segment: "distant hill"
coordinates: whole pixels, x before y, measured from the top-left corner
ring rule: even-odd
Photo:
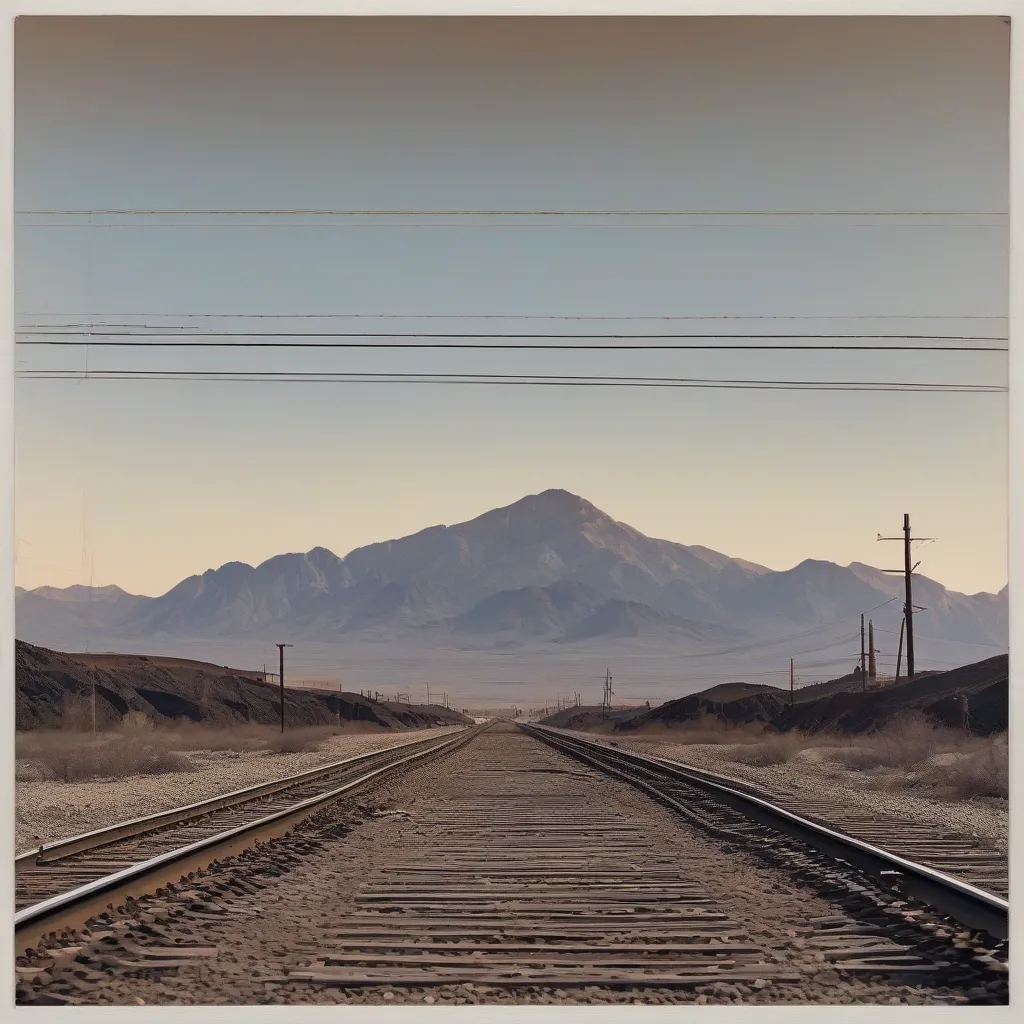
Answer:
[[[617,638],[647,636],[665,637],[676,636],[705,643],[729,643],[750,636],[741,631],[712,623],[689,620],[673,614],[658,611],[639,602],[614,599],[606,602],[566,633],[564,640],[569,643],[598,638]]]
[[[465,614],[444,621],[454,633],[483,634],[513,632],[521,636],[534,637],[560,635],[605,603],[605,599],[598,589],[573,581],[563,580],[544,587],[531,586],[513,590],[505,590],[484,599]]]
[[[653,725],[671,726],[706,715],[735,723],[762,722],[777,729],[830,730],[856,733],[870,731],[903,711],[916,710],[946,724],[958,727],[961,713],[960,694],[966,695],[975,733],[999,732],[1008,729],[1008,656],[1002,655],[941,673],[928,673],[886,688],[864,692],[851,676],[822,685],[815,697],[807,693],[790,708],[788,691],[742,683],[720,685],[661,705],[617,722],[614,728],[631,730]]]
[[[545,644],[549,641],[619,643],[636,637],[686,652],[728,653],[732,647],[755,650],[757,638],[776,638],[848,623],[855,629],[861,613],[868,611],[880,636],[898,634],[901,617],[900,580],[858,562],[846,567],[810,558],[781,573],[702,547],[654,539],[614,519],[583,498],[555,488],[452,526],[431,526],[412,535],[356,549],[342,558],[323,547],[273,557],[257,566],[234,561],[187,578],[157,598],[131,595],[115,587],[17,590],[16,629],[18,638],[57,649],[180,639],[183,652],[191,639],[322,640],[419,645],[442,642],[482,649],[508,644]],[[995,594],[959,595],[920,575],[915,580],[915,600],[926,608],[914,617],[922,645],[956,642],[965,657],[1006,648],[1008,633],[1007,589]]]
[[[19,635],[64,637],[93,633],[105,635],[130,621],[153,599],[129,594],[115,586],[96,588],[78,585],[62,589],[46,586],[30,590],[15,588],[16,626]]]
[[[89,698],[95,685],[98,723],[102,726],[119,722],[122,716],[132,711],[143,712],[155,720],[185,719],[206,724],[227,725],[236,722],[275,724],[279,721],[279,688],[263,681],[259,674],[185,660],[120,654],[80,655],[59,653],[16,641],[15,656],[16,728],[20,729],[54,727],[60,722],[67,698]],[[441,707],[379,703],[355,694],[286,688],[286,719],[294,725],[335,724],[340,718],[388,728],[401,728],[445,724],[464,724],[470,721],[458,713]]]

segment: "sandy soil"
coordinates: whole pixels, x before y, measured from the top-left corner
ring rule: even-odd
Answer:
[[[443,727],[434,729],[368,733],[340,733],[326,738],[319,751],[281,754],[223,751],[189,751],[188,756],[198,768],[192,771],[74,783],[43,781],[17,781],[15,849],[19,854],[35,846],[150,813],[184,805],[257,783],[280,778],[331,761],[382,749],[398,744],[457,731],[462,727]]]
[[[665,757],[752,783],[777,795],[782,806],[802,798],[833,801],[840,807],[860,807],[884,815],[894,815],[906,820],[945,827],[983,839],[1002,852],[1008,849],[1009,817],[1008,801],[986,798],[959,801],[931,799],[900,788],[885,789],[886,776],[851,769],[829,758],[830,747],[806,749],[786,764],[758,767],[736,762],[731,755],[739,748],[733,745],[683,744],[670,735],[634,736],[616,734],[614,741],[618,746],[652,756]],[[583,738],[595,738],[592,734],[578,733]]]

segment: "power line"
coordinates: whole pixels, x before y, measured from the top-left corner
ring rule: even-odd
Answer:
[[[484,339],[544,340],[561,339],[591,340],[596,339],[621,340],[713,340],[726,341],[733,338],[752,340],[808,340],[967,341],[1008,341],[1008,336],[951,334],[829,333],[673,333],[625,333],[487,332],[445,332],[293,331],[203,330],[194,331],[189,337],[203,338],[261,338],[415,339],[477,340]],[[149,338],[180,337],[160,330],[115,330],[90,327],[69,330],[53,329],[18,329],[18,336],[52,338],[69,336],[75,338],[96,337],[112,339],[121,338]],[[49,342],[18,342],[22,344],[55,344]]]
[[[212,378],[231,377],[316,379],[323,378],[342,380],[352,379],[363,381],[367,378],[387,380],[470,380],[483,383],[508,381],[517,382],[562,382],[651,384],[711,384],[854,387],[937,390],[1007,390],[1002,385],[892,381],[827,381],[671,377],[657,376],[520,374],[500,373],[493,374],[444,372],[303,371],[255,370],[192,370],[124,369],[102,368],[92,371],[75,368],[57,370],[49,369],[19,371],[26,377],[57,374],[74,378],[89,379],[96,374],[127,378],[193,375]]]
[[[953,643],[957,643],[965,645],[985,647],[1001,650],[1007,650],[1008,644],[995,644],[977,641],[934,637],[915,633],[916,638],[929,640],[934,642]],[[893,635],[898,635],[895,631],[883,629],[876,627],[876,631],[887,633]]]
[[[996,394],[1007,392],[1007,388],[994,385],[864,384],[853,382],[823,382],[803,381],[785,382],[694,380],[662,378],[611,378],[589,377],[563,378],[529,378],[510,375],[370,375],[319,373],[298,374],[273,371],[146,371],[21,370],[16,374],[20,379],[51,380],[177,381],[243,383],[367,384],[502,386],[518,386],[664,388],[698,388],[750,390],[881,392],[886,393]]]
[[[637,314],[609,315],[549,314],[528,313],[524,314],[421,313],[194,313],[121,311],[117,313],[53,313],[25,312],[24,316],[39,317],[83,317],[87,318],[120,317],[156,317],[198,319],[377,319],[514,320],[611,321],[713,321],[788,320],[1008,320],[1006,315],[954,314],[738,314],[641,315]],[[22,326],[52,327],[61,325],[29,325]],[[68,326],[81,327],[89,324],[73,324]]]
[[[627,335],[605,336],[634,340],[599,344],[588,341],[581,335],[545,336],[580,338],[580,343],[530,343],[446,341],[378,340],[382,338],[413,338],[454,337],[450,335],[403,335],[263,334],[239,333],[246,341],[208,340],[227,336],[223,334],[198,335],[205,340],[192,340],[196,334],[184,339],[178,334],[173,341],[161,339],[170,336],[154,334],[112,335],[103,333],[55,332],[42,340],[24,340],[24,335],[15,342],[18,347],[198,348],[387,349],[533,351],[807,351],[897,352],[1008,352],[1007,346],[958,345],[877,345],[762,343],[757,344],[732,342],[671,344],[635,343],[638,338],[674,338],[672,335]],[[377,339],[361,341],[252,340],[252,338],[291,338],[356,337]],[[510,335],[477,335],[455,335],[456,337],[495,338],[515,337]],[[146,340],[108,340],[121,337]],[[30,336],[37,337],[48,332],[33,332]],[[751,335],[730,335],[747,339]],[[528,335],[522,337],[546,337],[542,335]],[[979,338],[962,340],[991,340]]]
[[[679,655],[684,658],[715,657],[740,653],[747,653],[765,648],[803,639],[826,631],[857,617],[861,613],[857,612],[822,624],[812,629],[799,631],[769,640],[759,640],[752,643],[726,648],[704,653]],[[876,610],[890,604],[898,598],[894,597],[865,610],[865,614]]]
[[[428,217],[576,217],[725,217],[764,218],[865,217],[888,218],[902,217],[923,218],[946,217],[1008,217],[1008,211],[962,210],[910,210],[906,211],[782,209],[668,209],[646,208],[620,209],[438,209],[434,210],[407,208],[383,209],[325,208],[111,208],[54,209],[16,209],[16,216],[60,216],[81,217],[104,216],[268,216],[388,217],[393,216]]]

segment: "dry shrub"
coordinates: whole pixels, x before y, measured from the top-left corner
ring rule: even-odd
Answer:
[[[972,746],[976,748],[962,754],[949,763],[932,766],[923,775],[922,781],[958,799],[970,799],[976,797],[990,797],[1009,798],[1009,750],[1007,733],[988,737]]]
[[[882,767],[908,770],[916,767],[938,754],[960,751],[972,741],[960,731],[941,726],[919,711],[910,710],[900,714],[875,731],[852,741],[853,745],[837,753],[837,759],[848,767],[863,770]]]
[[[733,723],[703,712],[701,715],[661,729],[644,728],[638,735],[647,741],[662,738],[678,743],[714,745],[752,743],[759,741],[765,735],[765,725],[759,722],[743,723]]]
[[[761,767],[786,763],[800,752],[813,744],[805,734],[796,730],[786,732],[767,734],[760,741],[740,746],[732,753],[731,759],[740,763]]]
[[[135,734],[146,733],[152,731],[154,727],[153,722],[144,712],[133,711],[128,713],[123,716],[121,724],[121,730],[127,734]]]
[[[66,732],[39,731],[18,736],[18,756],[36,768],[44,778],[64,782],[76,782],[102,778],[121,778],[192,770],[195,766],[185,755],[143,735],[118,735],[102,734],[96,738],[71,739]]]
[[[267,749],[274,753],[294,753],[315,751],[319,750],[322,744],[334,730],[327,728],[308,727],[289,730],[283,733],[277,733],[267,744]]]
[[[92,730],[92,705],[90,697],[72,694],[65,694],[61,704],[61,708],[56,725],[58,729],[74,732],[82,732]]]
[[[339,731],[334,726],[310,726],[288,729],[282,734],[278,727],[252,723],[243,723],[227,726],[205,726],[187,722],[162,727],[159,731],[166,739],[166,743],[176,750],[191,751],[251,753],[297,753],[317,750],[328,737]]]

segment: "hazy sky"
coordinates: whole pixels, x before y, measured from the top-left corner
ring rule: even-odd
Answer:
[[[20,19],[16,39],[16,201],[19,211],[208,209],[831,211],[958,214],[945,217],[470,218],[72,217],[26,212],[18,216],[16,306],[21,323],[117,320],[188,325],[182,314],[389,314],[405,320],[334,321],[333,330],[650,330],[1005,334],[1007,313],[1008,31],[1000,19],[789,20],[493,20]],[[644,532],[786,569],[807,557],[897,565],[900,551],[873,538],[899,532],[904,511],[933,543],[920,570],[957,590],[996,590],[1006,582],[1006,396],[323,384],[19,380],[17,384],[17,583],[32,586],[94,581],[152,595],[207,567],[323,545],[339,553],[440,522],[454,523],[547,487],[566,487]],[[148,352],[20,349],[17,367],[198,369],[649,374],[694,377],[1007,383],[1002,353],[627,353],[335,351]],[[812,320],[552,322],[415,318],[419,316],[798,317]],[[227,330],[268,329],[264,322],[217,320]]]

